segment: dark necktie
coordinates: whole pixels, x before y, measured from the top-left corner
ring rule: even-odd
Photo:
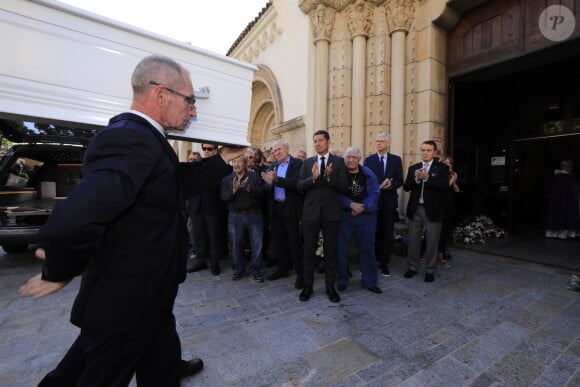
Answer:
[[[384,179],[386,172],[386,170],[384,160],[384,156],[381,156],[380,158],[382,169],[382,178]]]
[[[321,162],[320,169],[320,173],[319,173],[322,178],[324,176],[324,172],[326,167],[325,162],[325,157],[323,156],[320,158]]]

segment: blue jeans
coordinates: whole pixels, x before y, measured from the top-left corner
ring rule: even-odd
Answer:
[[[246,271],[243,253],[244,247],[244,231],[248,230],[250,241],[251,255],[251,259],[248,272],[252,274],[259,274],[261,267],[263,239],[263,223],[262,214],[260,208],[252,211],[242,213],[230,212],[228,219],[228,230],[232,247],[232,254],[236,272],[244,274]]]
[[[372,287],[377,285],[378,272],[375,255],[375,233],[377,217],[375,213],[365,213],[355,216],[345,212],[341,223],[338,242],[338,258],[337,285],[348,285],[348,252],[350,239],[354,235],[357,244],[360,266],[362,274],[362,286],[366,288]]]

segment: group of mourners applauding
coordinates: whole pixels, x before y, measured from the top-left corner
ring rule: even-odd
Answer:
[[[320,130],[313,134],[315,157],[306,157],[305,151],[299,151],[296,158],[290,155],[288,142],[283,139],[276,141],[271,150],[271,158],[264,161],[261,153],[251,149],[227,163],[219,154],[217,144],[202,144],[203,156],[200,161],[204,175],[204,187],[197,187],[195,196],[187,198],[192,242],[192,257],[187,271],[194,272],[210,267],[213,275],[221,274],[220,261],[228,256],[226,238],[228,234],[234,270],[232,280],[238,280],[247,275],[256,282],[280,280],[289,276],[293,268],[296,273],[295,288],[301,290],[300,301],[308,301],[313,294],[315,271],[324,272],[327,297],[333,302],[340,302],[339,292],[347,290],[350,276],[349,255],[351,238],[355,239],[360,267],[362,287],[374,293],[383,293],[377,283],[378,275],[390,276],[389,264],[393,248],[394,225],[398,218],[398,187],[410,192],[406,214],[409,220],[408,268],[403,277],[411,278],[417,274],[423,249],[425,258],[425,282],[432,282],[442,261],[440,247],[447,237],[441,233],[448,206],[449,193],[458,189],[450,158],[444,163],[435,160],[437,145],[432,141],[423,142],[420,149],[422,161],[410,166],[404,181],[401,157],[389,152],[391,139],[388,134],[380,133],[376,136],[376,152],[364,158],[359,147],[349,146],[342,155],[330,148],[331,141],[328,131]],[[262,266],[277,267],[267,276],[263,274]],[[316,253],[321,239],[323,248],[323,259]],[[244,253],[249,250],[249,260]]]

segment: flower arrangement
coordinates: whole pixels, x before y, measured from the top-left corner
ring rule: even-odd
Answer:
[[[406,256],[408,248],[408,238],[406,230],[395,230],[393,237],[393,254],[400,256]]]
[[[508,233],[504,230],[495,226],[491,218],[483,215],[479,215],[472,218],[468,218],[462,222],[462,224],[454,229],[453,234],[454,240],[460,242],[467,244],[485,244],[485,239],[494,238],[506,238]]]

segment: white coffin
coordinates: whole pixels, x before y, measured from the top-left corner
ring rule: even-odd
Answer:
[[[105,126],[111,117],[129,108],[132,96],[130,80],[133,69],[142,58],[151,54],[161,54],[175,59],[190,71],[197,99],[197,119],[183,132],[173,134],[173,138],[191,141],[209,141],[223,144],[248,145],[247,134],[250,111],[252,78],[257,68],[253,65],[236,60],[63,4],[46,0],[0,0],[0,115],[10,115],[31,118],[47,118],[57,121]]]

